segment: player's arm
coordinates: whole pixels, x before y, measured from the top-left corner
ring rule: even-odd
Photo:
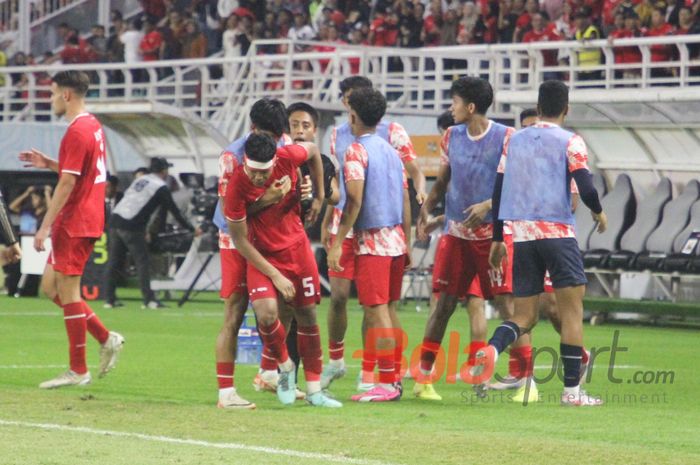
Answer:
[[[227,218],[228,225],[230,234],[237,250],[245,259],[259,271],[264,274],[272,280],[274,285],[286,301],[290,301],[294,297],[295,291],[294,285],[280,273],[280,271],[267,261],[251,243],[248,239],[248,231],[246,219],[244,218],[238,221],[233,221]]]
[[[576,135],[571,138],[567,147],[567,155],[568,169],[576,184],[581,201],[590,209],[594,220],[598,222],[597,232],[601,233],[605,231],[607,227],[607,218],[602,208],[598,193],[592,181],[592,175],[587,164],[587,148],[585,143],[579,135]]]
[[[252,216],[259,212],[280,201],[291,189],[292,185],[289,177],[285,177],[273,183],[272,183],[266,190],[262,197],[257,200],[246,208],[247,214]]]
[[[411,205],[409,193],[407,187],[403,191],[403,217],[402,228],[404,232],[408,254],[407,255],[406,268],[410,268],[411,264],[410,260],[411,256],[410,249],[411,251],[411,228],[412,224],[411,211]]]
[[[333,176],[330,180],[330,194],[327,198],[327,203],[333,206],[337,205],[340,199],[339,187],[337,176]],[[325,221],[325,216],[324,219]]]
[[[488,213],[492,208],[492,199],[488,199],[484,201],[470,206],[463,212],[468,215],[467,219],[462,223],[468,228],[475,228],[481,224]]]
[[[428,217],[431,211],[435,208],[437,204],[445,195],[451,176],[451,169],[449,164],[443,164],[440,168],[438,175],[426,200],[421,207],[417,223],[417,233],[419,239],[424,240],[427,235],[425,231],[428,221]]]
[[[52,198],[49,204],[43,221],[41,226],[35,235],[34,246],[37,251],[41,251],[45,250],[44,243],[45,239],[48,238],[50,230],[58,214],[65,205],[71,194],[78,180],[78,175],[70,173],[62,172],[60,176]]]
[[[25,162],[25,168],[49,169],[57,173],[59,168],[58,161],[50,158],[45,154],[34,148],[28,151],[22,151],[19,155],[19,160]]]
[[[364,186],[364,180],[350,180],[346,182],[346,201],[341,218],[337,234],[328,252],[328,266],[335,271],[339,272],[344,270],[340,265],[340,258],[342,251],[342,244],[344,239],[348,234],[356,221],[362,206]]]
[[[321,225],[321,242],[327,253],[330,247],[330,234],[328,230],[332,219],[333,215],[334,208],[329,205],[326,209]]]
[[[405,163],[404,165],[409,177],[413,180],[414,187],[417,193],[416,198],[419,204],[423,204],[427,196],[426,191],[426,181],[425,177],[415,160],[412,160]]]

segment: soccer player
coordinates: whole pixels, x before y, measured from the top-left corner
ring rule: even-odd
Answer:
[[[217,207],[213,221],[219,229],[219,244],[222,274],[222,284],[220,296],[224,301],[225,314],[224,322],[216,341],[216,367],[219,390],[218,407],[233,409],[254,409],[256,405],[238,396],[234,381],[235,361],[238,333],[248,306],[248,297],[246,285],[246,261],[236,249],[228,230],[223,211],[227,186],[236,167],[243,164],[245,153],[245,143],[251,133],[265,133],[274,138],[280,147],[291,141],[284,133],[285,127],[285,107],[280,101],[271,99],[261,99],[254,103],[249,113],[251,121],[251,132],[236,140],[224,149],[219,159],[219,187],[218,191],[220,203]],[[255,377],[254,386],[259,390],[267,386],[267,390],[276,390],[277,375],[277,364],[265,347],[261,359],[261,372]],[[269,186],[262,197],[248,208],[248,213],[252,215],[282,199],[293,188],[290,181]],[[269,385],[263,380],[262,375],[266,375]]]
[[[55,74],[51,87],[51,103],[54,114],[65,117],[70,123],[61,143],[57,162],[35,149],[19,153],[21,160],[36,168],[47,168],[59,173],[59,180],[41,226],[35,235],[34,246],[37,251],[45,250],[45,240],[51,235],[52,249],[43,277],[42,288],[46,295],[62,308],[69,341],[70,370],[39,385],[48,389],[74,385],[85,385],[92,381],[88,370],[85,353],[87,330],[101,344],[100,354],[99,377],[103,376],[113,368],[124,343],[124,339],[119,333],[108,331],[81,296],[80,281],[84,268],[96,241],[103,234],[105,187],[107,176],[104,133],[98,120],[86,111],[84,98],[89,86],[89,77],[81,71],[63,71]]]
[[[442,165],[436,182],[421,210],[418,226],[420,237],[424,235],[428,214],[442,197],[446,195],[446,234],[435,258],[436,279],[440,293],[435,312],[430,315],[426,326],[421,353],[420,371],[422,376],[414,386],[414,396],[428,400],[441,400],[431,384],[430,375],[449,320],[455,309],[457,301],[472,293],[481,298],[492,299],[495,294],[507,294],[496,302],[502,315],[512,315],[509,295],[511,278],[508,268],[503,275],[490,271],[488,256],[492,233],[491,200],[498,162],[506,139],[514,130],[488,119],[485,115],[493,100],[493,92],[489,83],[481,78],[463,77],[453,83],[451,91],[453,101],[452,114],[457,125],[448,129],[444,135],[442,145],[443,152]],[[524,346],[513,356],[531,360],[531,348],[526,338],[518,342]],[[471,335],[476,338],[486,328],[482,313],[474,310],[480,331]],[[486,343],[474,338],[469,348],[472,356]],[[470,284],[477,277],[481,292],[468,292]]]
[[[328,316],[329,340],[329,360],[322,377],[322,387],[327,388],[333,380],[341,378],[346,372],[344,358],[344,339],[347,328],[347,303],[350,293],[351,285],[355,275],[352,230],[343,244],[343,254],[341,260],[342,272],[329,270],[329,278],[331,290],[331,301]],[[345,151],[355,140],[350,123],[347,122],[333,129],[331,136],[331,156],[338,169],[338,184],[340,191],[340,199],[333,209],[327,209],[321,229],[321,240],[326,250],[337,234],[339,221],[346,201],[346,187],[343,177]],[[416,198],[421,205],[425,199],[425,179],[416,162],[415,150],[405,129],[399,123],[382,120],[377,124],[376,133],[394,147],[399,154],[408,174],[412,179],[417,193]],[[343,105],[349,111],[349,98],[355,90],[372,87],[372,83],[368,78],[361,76],[353,76],[343,80],[340,84]],[[372,389],[374,383],[374,367],[377,361],[364,359],[360,389]],[[393,315],[397,309],[393,304],[390,311]]]
[[[16,263],[21,257],[21,251],[18,240],[15,234],[9,218],[8,212],[1,191],[0,194],[0,230],[4,241],[7,247],[2,252],[2,263]]]
[[[300,204],[296,191],[287,193],[280,201],[251,217],[247,218],[247,208],[257,200],[270,185],[288,182],[295,186],[298,178],[298,167],[309,160],[314,197],[306,219],[309,224],[316,220],[324,199],[322,161],[316,144],[304,143],[277,148],[274,139],[265,134],[251,134],[246,142],[244,163],[235,168],[229,182],[224,203],[225,213],[231,235],[237,250],[247,261],[247,287],[263,341],[278,364],[280,372],[277,388],[278,397],[283,404],[292,404],[296,396],[295,366],[288,356],[285,329],[279,319],[280,299],[288,302],[293,309],[298,326],[298,348],[304,367],[307,391],[306,399],[311,405],[325,407],[342,407],[341,403],[331,399],[321,392],[320,377],[322,369],[322,355],[315,309],[320,300],[320,288],[317,266],[299,214]]]
[[[363,402],[380,402],[398,400],[402,393],[395,382],[399,381],[403,341],[397,331],[400,327],[396,315],[390,312],[390,307],[400,300],[402,282],[410,236],[410,203],[402,163],[395,149],[382,137],[375,132],[386,110],[386,100],[379,91],[368,87],[355,90],[348,100],[352,133],[358,139],[347,148],[343,165],[346,199],[337,234],[331,244],[328,254],[328,267],[337,272],[343,272],[343,251],[346,235],[354,228],[353,246],[355,257],[356,284],[360,303],[363,307],[368,332],[365,337],[364,352],[375,354],[379,371],[379,383],[371,389],[352,396],[352,400]]]
[[[475,366],[469,370],[475,382],[488,377],[500,353],[523,334],[532,330],[538,320],[537,299],[542,292],[545,273],[549,270],[555,291],[561,323],[561,339],[560,350],[564,373],[564,388],[560,404],[570,406],[597,406],[602,404],[602,400],[589,395],[579,387],[583,350],[582,304],[586,281],[582,260],[575,236],[574,218],[571,206],[571,178],[575,180],[582,200],[598,223],[598,233],[606,230],[607,222],[588,168],[586,145],[581,137],[561,128],[568,112],[568,88],[560,81],[547,81],[540,85],[538,99],[539,122],[513,135],[508,142],[498,168],[498,173],[493,195],[493,209],[496,220],[489,260],[493,268],[501,268],[506,251],[503,242],[503,221],[510,221],[513,232],[514,248],[513,266],[515,305],[515,315],[496,329],[487,346],[479,351]]]

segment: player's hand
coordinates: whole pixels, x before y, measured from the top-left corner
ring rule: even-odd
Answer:
[[[428,194],[423,191],[416,193],[416,199],[419,205],[423,205],[423,203],[427,200]]]
[[[310,199],[313,195],[313,186],[311,181],[310,176],[306,175],[303,178],[300,184],[300,190],[301,200]]]
[[[45,185],[44,188],[44,194],[47,196],[51,196],[53,191],[53,188],[49,185]]]
[[[48,156],[33,147],[30,151],[24,151],[20,152],[19,156],[19,160],[25,162],[24,167],[27,168],[33,167],[39,169],[44,169],[49,168],[49,163],[51,160]]]
[[[36,251],[40,252],[45,250],[45,246],[44,244],[49,235],[49,231],[42,227],[36,233],[34,240],[34,247]]]
[[[18,262],[21,257],[21,250],[18,242],[10,246],[9,246],[3,250],[2,254],[3,262],[6,263],[14,263]]]
[[[264,194],[261,199],[264,205],[269,205],[274,204],[278,202],[283,199],[286,194],[291,190],[291,180],[288,175],[272,183],[266,190]]]
[[[312,226],[318,219],[320,213],[323,206],[323,202],[315,197],[310,206],[305,219],[306,227]]]
[[[492,242],[490,251],[489,256],[489,261],[491,268],[497,271],[502,272],[503,265],[507,265],[507,250],[504,242]]]
[[[410,252],[405,255],[405,262],[404,271],[408,271],[411,270],[412,266],[412,261]]]
[[[483,221],[486,216],[491,209],[489,200],[469,206],[469,207],[462,212],[468,215],[467,219],[463,223],[466,228],[472,229],[480,225]]]
[[[597,232],[599,233],[603,233],[607,228],[608,221],[605,212],[601,211],[602,212],[598,214],[592,213],[592,215],[593,219],[598,223],[597,228]]]
[[[294,298],[296,290],[292,282],[280,273],[278,273],[272,280],[275,287],[279,292],[283,298],[286,302],[290,302]]]
[[[421,208],[418,217],[416,225],[416,232],[418,240],[423,241],[427,239],[428,235],[428,212],[423,208]]]
[[[344,268],[340,266],[340,261],[342,253],[341,247],[335,243],[340,244],[343,240],[337,237],[336,240],[330,248],[327,253],[327,264],[330,269],[336,272],[340,272],[344,271]]]
[[[25,190],[24,195],[28,195],[34,192],[35,188],[34,186],[30,186]]]
[[[430,218],[426,226],[426,234],[430,234],[437,229],[441,227],[444,223],[444,215],[440,215],[440,216]]]

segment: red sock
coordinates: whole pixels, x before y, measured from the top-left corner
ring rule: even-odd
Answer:
[[[431,372],[436,358],[440,348],[440,342],[431,340],[425,337],[421,349],[420,364],[420,368],[423,373],[427,375]]]
[[[279,364],[285,363],[289,358],[286,343],[286,333],[284,327],[278,318],[275,322],[268,326],[259,325],[259,332],[263,340],[263,344],[268,347],[270,356],[274,358],[277,362]]]
[[[362,370],[361,374],[363,383],[375,383],[374,370],[377,362],[376,349],[375,347],[369,347],[365,342],[365,346],[362,353],[363,356],[362,361]]]
[[[307,382],[320,381],[322,369],[322,354],[319,328],[317,324],[312,326],[297,326],[297,337],[298,351],[304,367],[305,378]]]
[[[377,362],[379,373],[379,383],[386,384],[393,384],[396,380],[394,358],[394,350],[392,349],[377,350]]]
[[[329,340],[329,360],[343,360],[344,356],[344,341],[337,341]]]
[[[234,384],[234,369],[235,365],[231,362],[217,362],[216,364],[217,380],[219,389],[233,388]]]
[[[271,371],[276,371],[278,367],[274,356],[271,352],[268,346],[264,344],[262,351],[260,367],[262,370]]]
[[[82,301],[63,305],[64,315],[64,320],[69,342],[69,347],[70,369],[78,374],[83,374],[87,372],[86,355],[86,317],[82,303]]]
[[[509,374],[515,378],[519,379],[532,376],[533,372],[532,359],[532,346],[529,345],[520,347],[511,348],[509,362]]]
[[[474,341],[471,341],[469,345],[468,360],[468,365],[474,365],[475,361],[476,353],[482,348],[487,346],[487,343],[485,341],[478,340]]]
[[[403,349],[404,351],[403,342],[401,339],[403,334],[400,330],[396,331],[394,355],[394,359],[395,377],[396,377],[395,382],[400,382],[402,379],[402,375]]]
[[[587,351],[586,351],[585,347],[582,347],[582,358],[581,363],[584,364],[588,364],[589,360],[589,356]]]
[[[84,312],[86,316],[87,331],[101,344],[105,343],[109,337],[109,332],[103,324],[97,315],[93,312],[89,306],[85,301],[81,301],[83,305]]]

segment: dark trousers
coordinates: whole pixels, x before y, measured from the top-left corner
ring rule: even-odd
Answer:
[[[126,262],[127,252],[131,253],[132,258],[136,267],[144,303],[156,300],[150,285],[150,266],[149,255],[145,235],[145,231],[130,231],[111,227],[109,237],[109,261],[107,267],[105,281],[105,300],[113,303],[116,299],[116,284],[118,277],[119,270],[123,268]]]

